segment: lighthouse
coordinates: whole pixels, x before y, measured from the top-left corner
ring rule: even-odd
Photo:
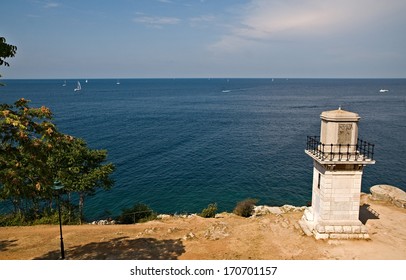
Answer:
[[[358,138],[358,125],[360,118],[357,113],[346,111],[340,108],[337,110],[325,111],[320,114],[321,122],[320,136],[308,136],[305,153],[313,159],[312,204],[305,211],[303,216],[299,223],[306,233],[314,235],[316,239],[334,238],[339,239],[364,239],[369,238],[366,226],[359,220],[360,199],[362,175],[364,167],[370,164],[374,164],[374,145]]]

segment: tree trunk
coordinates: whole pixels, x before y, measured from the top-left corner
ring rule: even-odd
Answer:
[[[67,204],[68,210],[68,219],[70,225],[71,222],[71,218],[72,214],[71,207],[71,194],[69,191],[68,196],[68,200]]]
[[[84,198],[84,193],[80,193],[79,196],[79,223],[82,224],[83,218],[83,214]]]
[[[12,201],[14,208],[14,213],[18,214],[19,216],[21,213],[21,203],[19,199],[15,198],[13,198]]]

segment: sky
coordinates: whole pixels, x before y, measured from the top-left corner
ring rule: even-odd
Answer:
[[[16,57],[7,59],[11,67],[1,67],[0,72],[4,79],[25,78],[192,78],[196,77],[295,78],[406,78],[406,0],[188,0],[15,0],[2,2],[0,17],[0,36],[5,37],[8,43],[18,46]]]

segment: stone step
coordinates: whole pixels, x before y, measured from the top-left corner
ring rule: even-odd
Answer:
[[[308,236],[312,236],[313,235],[309,228],[308,227],[305,221],[301,220],[299,220],[299,224],[304,233]]]

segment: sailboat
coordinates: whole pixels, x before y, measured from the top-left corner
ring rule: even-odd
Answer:
[[[65,80],[62,86],[65,87],[66,85],[66,80]]]
[[[76,91],[80,91],[81,89],[81,85],[79,81],[77,82],[77,86],[74,90],[76,93]]]
[[[118,85],[120,85],[120,81],[118,79],[116,83]]]

